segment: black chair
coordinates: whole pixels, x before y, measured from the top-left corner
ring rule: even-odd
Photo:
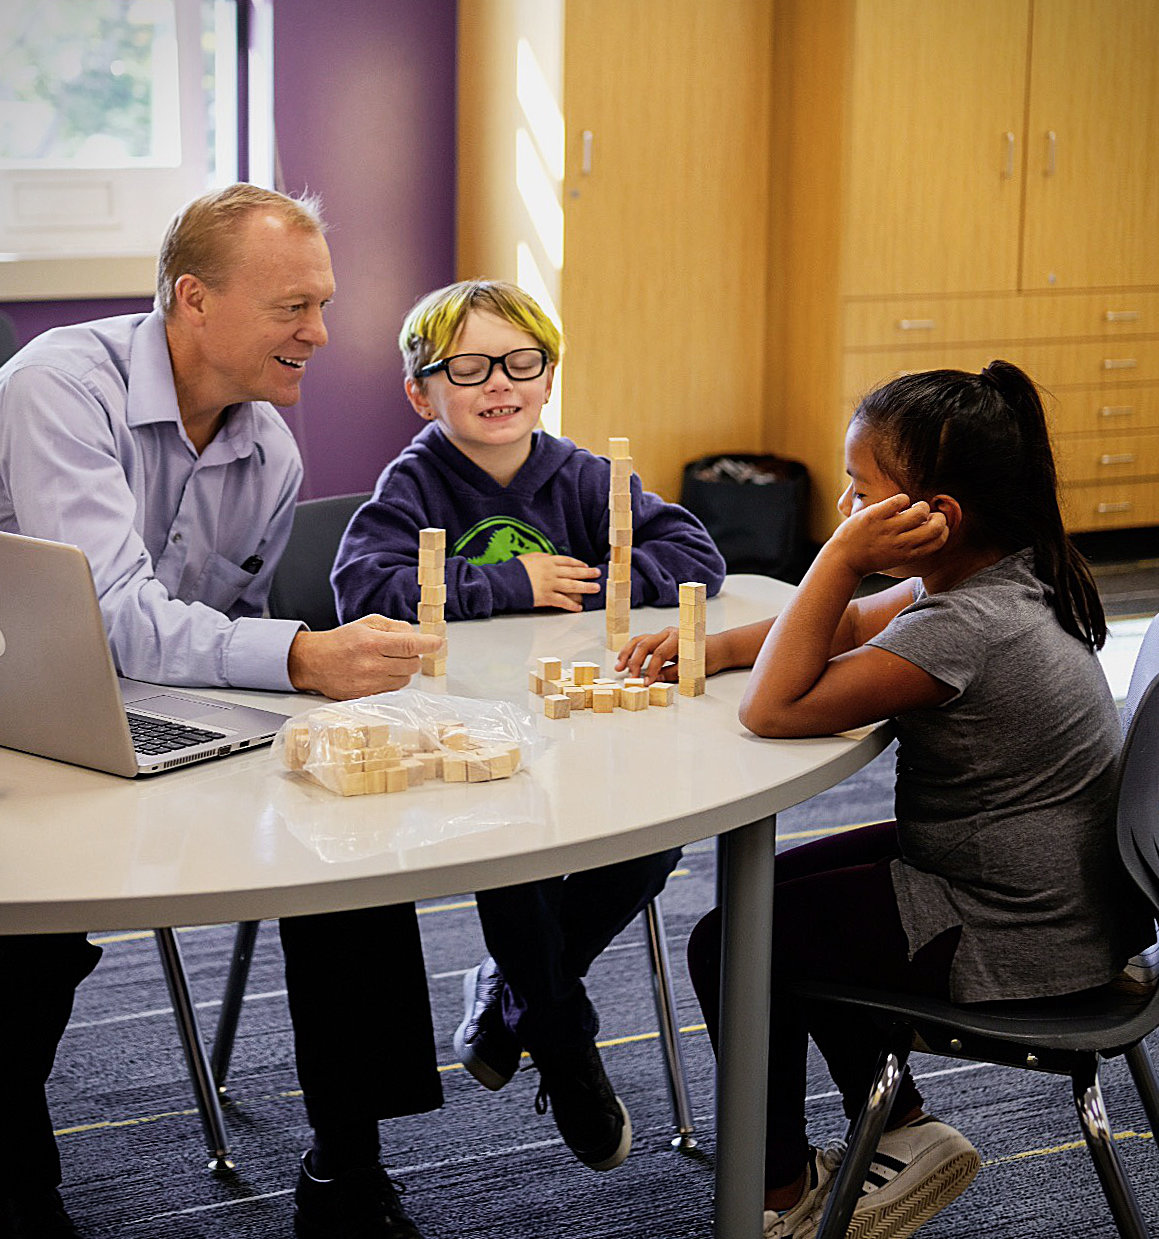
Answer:
[[[1159,1132],[1159,1079],[1142,1040],[1159,1026],[1159,988],[1142,995],[1123,993],[1111,985],[1086,996],[960,1006],[945,1001],[869,988],[817,983],[798,986],[795,992],[806,1001],[874,1017],[886,1038],[876,1078],[851,1134],[849,1148],[829,1196],[817,1239],[833,1239],[846,1233],[868,1167],[889,1115],[903,1067],[912,1049],[945,1057],[986,1062],[1068,1076],[1085,1138],[1120,1235],[1145,1239],[1148,1232],[1114,1146],[1098,1081],[1098,1059],[1124,1055],[1153,1131]],[[1155,911],[1159,913],[1159,680],[1153,681],[1141,697],[1120,758],[1117,797],[1117,845],[1130,876]]]
[[[358,494],[304,501],[297,505],[290,539],[275,574],[268,602],[271,617],[301,619],[317,631],[334,627],[338,621],[329,576],[341,537],[352,515],[370,495]],[[658,901],[652,901],[641,915],[645,922],[655,1002],[677,1132],[673,1146],[688,1150],[696,1146],[685,1065],[682,1055],[664,923]],[[211,1058],[212,1077],[218,1091],[223,1093],[259,922],[239,922]],[[194,1071],[194,1081],[203,1118],[210,1103]]]
[[[12,357],[18,349],[14,324],[12,319],[5,311],[0,311],[0,365],[2,365]]]

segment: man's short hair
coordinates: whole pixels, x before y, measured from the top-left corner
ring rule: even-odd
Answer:
[[[258,211],[275,214],[293,227],[325,234],[326,226],[321,213],[321,201],[315,194],[296,198],[248,183],[235,184],[203,194],[186,205],[171,221],[162,242],[158,262],[155,307],[169,317],[175,306],[175,284],[182,274],[191,274],[210,287],[224,283],[237,258],[236,245],[237,225],[249,215]]]
[[[517,285],[508,282],[475,279],[461,281],[436,290],[423,297],[406,315],[399,337],[406,379],[416,379],[421,368],[448,355],[468,313],[474,309],[489,313],[528,333],[546,353],[551,364],[558,363],[563,350],[563,335],[534,299]]]

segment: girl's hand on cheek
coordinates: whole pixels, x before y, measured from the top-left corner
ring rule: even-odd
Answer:
[[[847,518],[830,538],[830,546],[860,578],[897,567],[937,551],[949,536],[945,518],[940,512],[931,511],[928,503],[919,500],[911,505],[907,495],[898,494],[864,508]]]

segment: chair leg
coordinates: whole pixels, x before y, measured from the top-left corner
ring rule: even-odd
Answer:
[[[1098,1081],[1097,1056],[1093,1054],[1072,1073],[1073,1098],[1083,1127],[1084,1135],[1119,1233],[1125,1239],[1147,1239],[1148,1233],[1137,1201],[1124,1174],[1120,1160],[1115,1149]]]
[[[254,948],[260,921],[238,922],[232,957],[216,1031],[211,1058],[212,1078],[219,1093],[224,1091],[242,1005],[251,965]]]
[[[899,1025],[894,1029],[882,1051],[870,1093],[853,1129],[846,1154],[828,1197],[815,1239],[836,1239],[845,1235],[873,1156],[888,1120],[912,1045],[912,1031],[907,1027]]]
[[[1159,1140],[1159,1079],[1150,1055],[1144,1042],[1140,1041],[1125,1053],[1126,1060],[1150,1124],[1154,1139]]]
[[[209,1168],[214,1171],[233,1169],[223,1117],[189,988],[188,981],[174,931],[169,927],[154,930],[166,981],[177,1022],[179,1035],[194,1089],[199,1113],[210,1153]]]
[[[696,1147],[686,1069],[681,1047],[672,981],[671,966],[662,912],[657,900],[651,900],[644,912],[655,1003],[660,1036],[663,1046],[674,1119],[678,1134],[671,1142],[673,1147],[686,1150]]]

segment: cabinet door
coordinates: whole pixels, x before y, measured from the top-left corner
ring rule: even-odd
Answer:
[[[1017,287],[1023,120],[1030,0],[858,0],[855,10],[847,187],[846,294],[855,295],[1012,291]]]
[[[561,369],[563,433],[594,450],[605,453],[609,436],[627,436],[645,487],[678,498],[683,464],[703,454],[753,449],[762,442],[765,329],[764,284],[768,250],[769,86],[772,9],[767,0],[736,0],[710,5],[701,0],[585,0],[565,6],[564,77],[567,165],[564,180],[564,253],[561,311],[569,348]]]
[[[1159,163],[1156,146],[1159,129],[1159,5],[1153,0],[1036,0],[1034,11],[1028,132],[1028,158],[1023,286],[1028,289],[1145,285],[1159,283]]]

